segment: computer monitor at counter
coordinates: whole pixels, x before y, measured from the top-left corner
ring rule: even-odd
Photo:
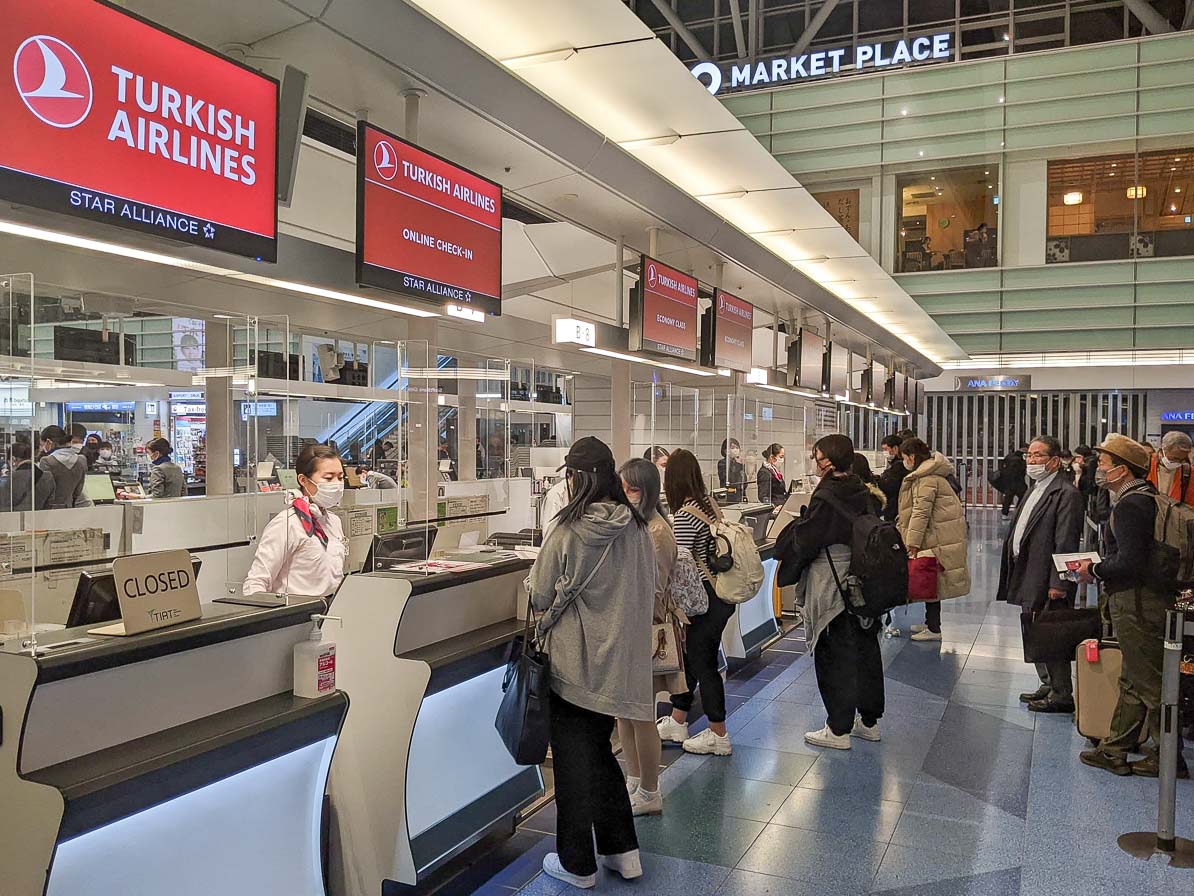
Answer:
[[[114,622],[122,618],[113,575],[111,571],[101,572],[84,570],[80,574],[65,627],[70,628]],[[200,558],[192,557],[193,571],[197,582],[201,564]]]
[[[417,526],[403,529],[388,535],[376,535],[370,547],[362,568],[362,572],[370,572],[380,569],[384,570],[398,564],[423,561],[429,558],[439,530],[433,526]]]

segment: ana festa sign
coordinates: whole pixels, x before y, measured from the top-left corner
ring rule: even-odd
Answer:
[[[702,62],[691,68],[691,72],[714,94],[789,85],[836,75],[883,69],[891,66],[947,61],[952,58],[952,34],[945,33],[871,44],[863,44],[852,50],[848,47],[817,51],[797,56],[779,56],[753,61],[724,63]]]
[[[1161,413],[1161,421],[1164,423],[1194,423],[1194,411],[1170,411]]]
[[[955,390],[961,392],[1021,391],[1031,390],[1031,376],[1027,375],[1017,376],[955,377]]]
[[[0,118],[5,132],[0,144],[0,199],[269,261],[276,261],[277,82],[121,10],[94,0],[0,0],[0,61],[9,73],[0,77]]]

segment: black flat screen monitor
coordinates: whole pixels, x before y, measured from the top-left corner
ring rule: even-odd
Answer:
[[[66,623],[67,628],[108,623],[116,621],[122,617],[115,588],[114,578],[112,572],[84,571],[80,575]],[[198,558],[192,557],[193,570],[197,583],[201,562]]]
[[[438,531],[434,526],[418,526],[404,529],[389,535],[375,536],[364,563],[363,572],[370,572],[379,568],[384,569],[395,564],[423,561],[429,559]]]

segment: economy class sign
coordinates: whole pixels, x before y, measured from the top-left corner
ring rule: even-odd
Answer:
[[[697,360],[698,283],[695,278],[643,255],[639,285],[639,301],[633,310],[636,320],[632,320],[630,348],[669,356],[690,361]]]
[[[501,312],[502,190],[501,186],[367,123],[358,126],[358,187],[357,282],[445,304],[473,307],[498,316]]]
[[[277,209],[276,195],[278,82],[119,9],[91,0],[0,0],[0,85],[0,197],[22,204],[269,261],[276,261]]]

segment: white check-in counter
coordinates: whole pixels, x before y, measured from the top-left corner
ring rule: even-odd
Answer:
[[[379,572],[348,576],[336,594],[330,611],[344,621],[337,633],[338,684],[353,701],[331,774],[332,834],[331,888],[335,896],[380,896],[394,884],[416,886],[441,865],[490,832],[510,826],[515,815],[544,792],[540,769],[515,765],[494,728],[509,643],[523,626],[517,617],[530,560],[509,560],[490,564],[487,569],[417,578]]]
[[[764,579],[755,596],[735,607],[735,611],[728,622],[722,636],[722,646],[728,663],[732,666],[740,665],[758,656],[766,645],[779,636],[780,629],[775,615],[774,591],[778,562],[774,557],[774,542],[767,542],[758,546],[763,563]]]

